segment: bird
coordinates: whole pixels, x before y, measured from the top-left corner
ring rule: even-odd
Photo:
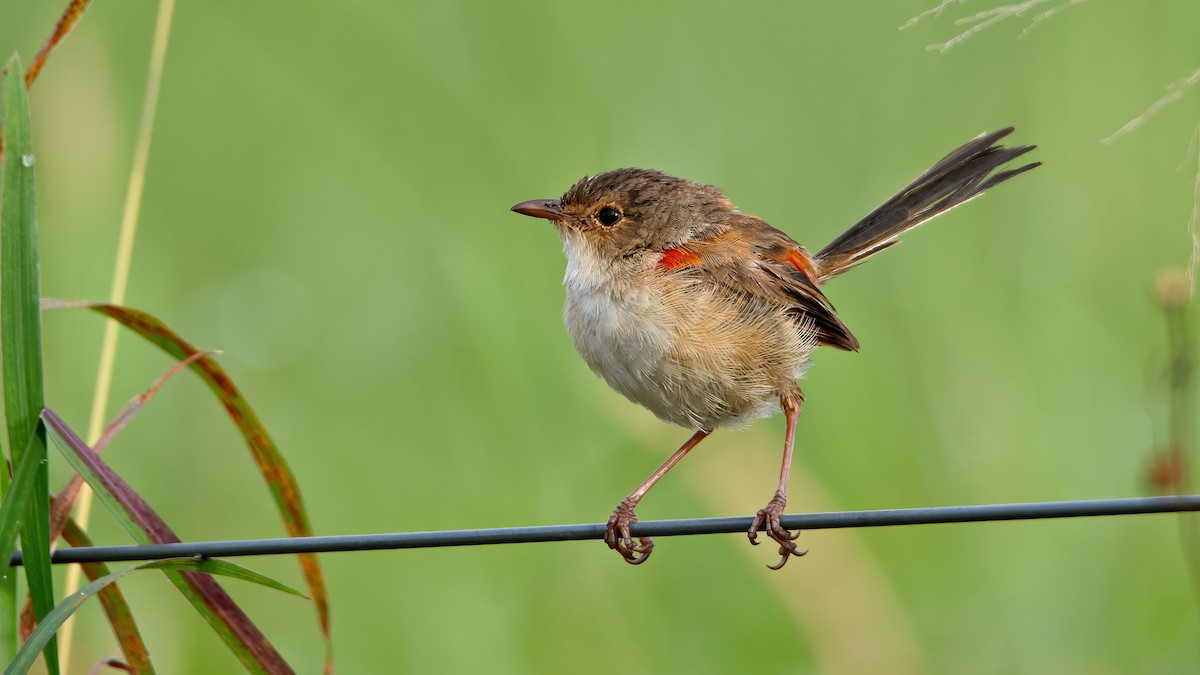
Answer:
[[[780,561],[769,568],[780,570],[792,556],[805,555],[795,542],[799,534],[782,527],[797,423],[804,396],[798,383],[818,346],[858,352],[860,342],[840,318],[820,287],[899,241],[901,234],[1040,164],[1036,162],[1010,169],[1005,166],[1037,146],[1005,147],[997,143],[1015,130],[1011,127],[978,136],[949,154],[815,254],[760,218],[740,212],[718,187],[679,178],[653,169],[621,168],[580,179],[558,199],[534,199],[511,206],[512,212],[551,221],[560,236],[566,259],[563,318],[579,356],[612,388],[666,422],[695,430],[685,443],[617,505],[606,524],[603,541],[629,564],[644,564],[655,546],[651,537],[632,538],[629,527],[637,521],[635,509],[648,491],[694,447],[717,429],[730,429],[782,412],[786,420],[782,465],[775,494],[757,514],[746,536],[757,546],[760,531],[779,546]]]

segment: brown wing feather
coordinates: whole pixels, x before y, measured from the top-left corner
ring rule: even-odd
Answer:
[[[818,288],[811,259],[805,249],[786,235],[758,218],[742,214],[734,214],[723,224],[726,229],[710,239],[689,243],[685,248],[703,262],[692,269],[714,279],[721,280],[737,292],[748,293],[788,311],[797,322],[811,325],[820,344],[856,352],[859,347],[858,341],[837,315],[834,307]]]

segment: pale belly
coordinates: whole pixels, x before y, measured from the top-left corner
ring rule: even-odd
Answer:
[[[780,395],[795,391],[795,380],[803,374],[815,345],[813,333],[779,308],[767,307],[745,297],[731,297],[686,281],[658,287],[656,291],[615,290],[611,285],[589,288],[573,283],[568,275],[564,319],[578,352],[595,372],[619,392],[664,420],[685,427],[709,430],[741,424],[780,411]]]

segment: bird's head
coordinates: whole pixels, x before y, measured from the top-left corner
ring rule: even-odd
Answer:
[[[551,220],[562,237],[568,258],[578,255],[613,262],[647,251],[659,252],[677,247],[720,230],[722,221],[736,209],[718,188],[674,177],[656,170],[627,168],[614,170],[579,180],[560,199],[525,201],[512,207],[512,211],[526,215]]]

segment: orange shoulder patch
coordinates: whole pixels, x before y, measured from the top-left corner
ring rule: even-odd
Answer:
[[[790,249],[785,257],[785,261],[793,265],[811,281],[815,281],[815,271],[810,257],[800,250],[794,249]]]
[[[700,264],[702,261],[698,255],[687,249],[682,247],[665,250],[657,265],[665,270],[672,270],[686,266]]]

